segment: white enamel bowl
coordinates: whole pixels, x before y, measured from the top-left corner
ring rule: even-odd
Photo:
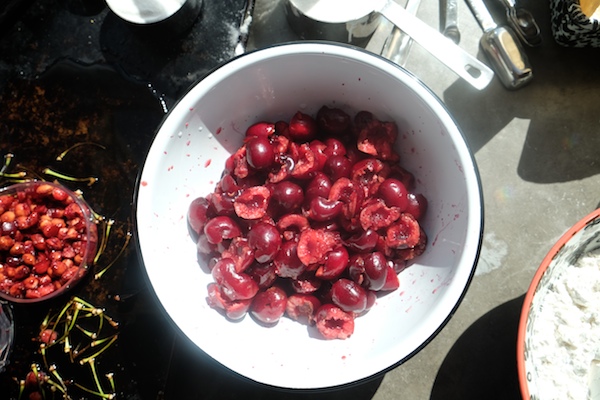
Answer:
[[[351,47],[324,43],[292,43],[248,53],[221,66],[193,87],[170,112],[159,129],[148,155],[140,178],[137,201],[137,233],[144,265],[155,293],[172,320],[190,340],[210,356],[233,371],[254,381],[281,388],[320,389],[357,382],[393,368],[417,353],[441,330],[457,308],[469,285],[480,250],[483,225],[481,188],[475,163],[459,129],[440,100],[417,79],[396,65],[377,56]],[[371,111],[379,119],[396,120],[400,132],[397,147],[404,166],[414,173],[420,190],[428,199],[429,205],[424,225],[429,241],[428,248],[415,264],[400,274],[401,288],[377,300],[377,304],[365,315],[357,319],[354,336],[346,340],[323,341],[308,331],[305,326],[284,317],[275,327],[265,328],[248,317],[239,322],[230,322],[206,304],[206,287],[213,279],[198,264],[195,244],[188,233],[185,214],[192,199],[210,193],[219,179],[227,157],[241,145],[245,130],[250,124],[263,120],[289,119],[297,110],[314,114],[323,105],[339,107],[352,114],[361,110]]]

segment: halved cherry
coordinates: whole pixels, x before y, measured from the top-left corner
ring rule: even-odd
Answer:
[[[381,288],[380,290],[383,291],[393,291],[399,288],[400,284],[399,278],[396,272],[392,266],[388,266],[385,283],[384,284]]]
[[[311,174],[319,170],[319,166],[317,158],[313,151],[308,143],[303,143],[299,145],[292,143],[290,147],[295,149],[297,156],[295,159],[295,165],[291,172],[291,176],[295,178],[302,179],[306,179],[311,177]]]
[[[269,189],[264,186],[254,186],[243,190],[235,200],[233,205],[236,213],[240,218],[253,220],[254,219],[259,219],[265,216],[268,206],[269,200],[271,195]]]
[[[375,158],[367,158],[356,162],[352,168],[352,178],[353,180],[361,183],[364,187],[368,189],[368,195],[373,195],[377,192],[379,185],[388,177],[390,170],[389,166],[385,163]]]
[[[249,247],[253,250],[255,259],[260,263],[266,263],[272,261],[280,250],[282,239],[279,230],[272,224],[265,222],[259,222],[254,224],[247,235]]]
[[[376,247],[378,243],[379,235],[375,230],[371,229],[367,229],[349,237],[344,240],[344,244],[351,250],[357,252],[367,252],[372,250]]]
[[[318,196],[313,198],[310,202],[309,207],[307,211],[307,217],[312,220],[320,222],[329,221],[334,219],[342,212],[343,208],[343,203],[339,201],[331,200]]]
[[[250,309],[252,316],[261,322],[267,324],[275,324],[285,314],[287,303],[287,296],[284,290],[277,286],[272,286],[263,291],[259,292],[253,299]]]
[[[349,130],[351,123],[351,119],[349,115],[339,108],[331,108],[324,106],[318,110],[316,120],[319,128],[326,133],[335,135],[339,135]]]
[[[295,241],[286,241],[282,243],[279,253],[275,257],[274,262],[277,273],[280,277],[296,279],[306,270],[306,265],[299,259],[297,251],[298,245]]]
[[[271,136],[271,141],[276,157],[279,155],[287,153],[289,148],[290,143],[290,139],[285,136],[279,134],[272,137]]]
[[[385,241],[388,246],[395,249],[402,249],[411,248],[417,245],[421,237],[421,229],[416,219],[410,213],[402,213],[399,219],[387,229]]]
[[[310,141],[309,146],[313,153],[315,157],[316,166],[316,170],[318,171],[322,170],[326,163],[328,158],[328,156],[325,152],[327,145],[321,141],[317,139]]]
[[[214,213],[218,215],[232,216],[235,215],[234,206],[235,197],[228,194],[224,193],[213,192],[208,195],[207,199],[210,203],[210,209],[214,210]]]
[[[387,178],[380,184],[378,190],[378,194],[385,202],[389,207],[397,207],[401,211],[405,211],[407,208],[409,203],[408,196],[408,191],[406,187],[400,180],[392,178]]]
[[[396,250],[396,256],[406,261],[411,260],[420,255],[425,251],[427,242],[427,236],[424,230],[421,228],[419,232],[419,239],[417,244],[412,247],[404,249],[400,249]]]
[[[268,122],[264,121],[260,121],[250,126],[246,131],[246,138],[259,137],[268,137],[272,136],[275,132],[275,124]]]
[[[328,253],[327,252],[326,258],[324,264],[320,266],[315,272],[315,276],[321,279],[331,280],[339,277],[346,269],[348,265],[349,260],[349,256],[348,252],[344,246],[337,246],[337,247]]]
[[[391,225],[400,217],[401,213],[399,209],[395,207],[387,207],[383,200],[375,199],[364,205],[364,206],[360,213],[360,221],[363,229],[365,230],[372,229],[377,231],[382,228],[385,228]]]
[[[229,319],[234,320],[238,320],[244,317],[247,313],[252,303],[252,299],[238,300],[228,300],[222,293],[219,285],[213,282],[208,285],[208,289],[207,302],[210,307],[222,310]]]
[[[275,154],[274,149],[270,141],[267,137],[251,137],[246,144],[246,156],[248,165],[256,170],[265,170],[271,168],[275,161]]]
[[[381,122],[375,119],[370,123],[358,131],[358,141],[357,146],[359,150],[365,153],[376,157],[383,160],[395,161],[399,158],[398,154],[394,151],[394,144],[398,136],[398,132],[396,124],[392,122]]]
[[[363,287],[353,280],[341,278],[333,283],[331,290],[331,297],[333,302],[343,310],[347,312],[360,313],[366,309],[367,303],[367,293]]]
[[[258,284],[260,289],[266,289],[274,284],[278,277],[274,263],[270,263],[262,264],[255,262],[245,271]]]
[[[419,222],[423,218],[426,213],[428,206],[428,202],[425,196],[421,194],[417,194],[409,193],[407,196],[407,200],[408,204],[405,212],[412,214]]]
[[[270,183],[275,183],[282,182],[290,176],[291,172],[295,167],[295,161],[292,157],[287,154],[278,154],[275,159],[276,168],[275,166],[272,171],[268,173],[268,177],[267,181]]]
[[[255,296],[259,289],[258,284],[248,275],[244,273],[237,273],[235,270],[235,264],[233,260],[229,258],[225,258],[218,261],[213,268],[211,272],[214,280],[219,286],[223,295],[224,295],[230,300],[241,300],[250,299]]]
[[[315,321],[316,327],[320,334],[326,339],[347,339],[353,334],[355,326],[353,314],[344,311],[335,305],[331,304],[324,304],[319,308],[315,314]]]
[[[388,265],[387,260],[384,254],[380,252],[374,252],[364,256],[364,267],[366,280],[365,283],[365,287],[374,291],[381,290],[386,282],[388,270]]]
[[[286,315],[291,319],[309,324],[314,324],[314,318],[316,311],[321,305],[321,303],[317,297],[311,294],[293,294],[288,297],[286,307]]]
[[[222,258],[229,258],[233,260],[235,264],[235,269],[237,273],[242,272],[246,270],[253,262],[255,258],[254,250],[251,247],[247,238],[241,237],[236,237],[232,239],[232,240],[227,249],[221,253]]]
[[[194,232],[198,233],[202,232],[204,225],[209,219],[209,212],[210,204],[208,200],[204,197],[198,197],[191,202],[188,211],[188,222],[190,226]]]
[[[221,243],[225,239],[232,239],[241,235],[241,231],[237,223],[231,218],[227,216],[218,216],[209,220],[204,226],[204,233],[209,243],[216,244]]]
[[[329,200],[340,201],[344,203],[343,211],[346,218],[349,219],[355,216],[359,210],[364,198],[364,191],[360,184],[357,182],[347,178],[340,178],[333,184],[329,193]]]
[[[293,141],[300,142],[307,142],[315,138],[318,130],[317,125],[314,119],[309,115],[298,111],[290,120],[288,128],[289,136]]]
[[[312,271],[308,271],[303,273],[298,277],[291,281],[291,287],[295,293],[304,294],[308,294],[317,292],[321,287],[323,281],[313,275]]]
[[[226,174],[231,174],[238,178],[244,178],[248,176],[250,169],[246,157],[246,147],[242,145],[235,153],[230,156],[226,162],[225,171]]]
[[[327,253],[334,249],[340,242],[339,234],[325,230],[305,229],[300,235],[297,250],[298,257],[303,264],[307,266],[323,262]]]
[[[301,186],[293,182],[288,180],[277,183],[272,186],[272,200],[280,206],[285,212],[289,212],[293,211],[301,206],[304,200],[304,192]]]
[[[281,217],[277,223],[277,227],[285,240],[292,240],[296,238],[300,233],[306,229],[310,228],[310,224],[308,220],[305,216],[298,214],[288,214]]]

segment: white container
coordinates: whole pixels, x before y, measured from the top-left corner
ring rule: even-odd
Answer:
[[[359,381],[388,370],[410,358],[432,340],[454,313],[469,286],[480,250],[483,225],[482,195],[476,165],[459,129],[441,101],[418,80],[396,64],[368,52],[349,46],[319,43],[292,43],[248,53],[224,64],[193,87],[170,112],[159,129],[145,162],[137,191],[136,227],[143,263],[156,295],[174,323],[204,352],[231,370],[257,382],[282,388],[321,389]],[[400,273],[401,289],[380,297],[370,312],[356,319],[355,332],[348,340],[323,341],[303,325],[285,317],[274,327],[262,327],[250,317],[233,323],[206,304],[207,286],[213,279],[199,263],[196,245],[188,231],[186,215],[191,200],[212,192],[222,173],[226,158],[243,143],[245,129],[256,121],[288,119],[298,110],[313,115],[323,105],[334,106],[348,111],[351,115],[360,110],[370,111],[379,119],[396,121],[400,130],[396,146],[404,166],[414,174],[420,190],[428,200],[428,210],[423,224],[430,241],[427,250],[408,268]]]
[[[114,14],[124,21],[137,27],[153,28],[153,30],[159,31],[180,33],[188,29],[197,19],[202,7],[202,0],[106,0],[107,5]]]

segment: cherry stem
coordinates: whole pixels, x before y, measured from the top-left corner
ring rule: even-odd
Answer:
[[[127,232],[125,240],[125,242],[117,255],[108,265],[95,275],[95,279],[100,279],[107,270],[111,268],[125,251],[130,241],[132,236],[131,232]]]
[[[55,177],[61,179],[74,182],[87,182],[88,187],[90,187],[98,181],[98,178],[93,177],[89,177],[81,178],[73,177],[60,173],[49,168],[46,168],[41,172],[47,175]]]
[[[108,343],[105,344],[102,348],[92,355],[81,360],[80,359],[80,364],[82,365],[89,362],[89,361],[94,359],[99,356],[107,349],[117,340],[118,336],[119,335],[115,334],[114,335],[108,338],[102,340],[103,342],[109,339]]]
[[[76,148],[82,146],[87,145],[96,146],[104,150],[106,149],[106,147],[94,142],[80,142],[70,147],[57,156],[56,159],[58,161],[62,161],[63,159],[67,154],[67,153]]]
[[[115,392],[116,390],[116,388],[114,380],[114,374],[111,372],[105,375],[111,386],[112,391]]]
[[[57,382],[49,381],[50,384],[54,383],[53,387],[54,386],[60,390],[61,392],[66,393],[67,388],[62,378],[59,373],[58,374],[57,368],[54,364],[49,367],[49,371],[54,377],[58,382],[58,384],[55,383]]]
[[[104,252],[106,248],[111,229],[115,222],[114,220],[110,219],[103,225],[104,230],[103,234],[103,238],[101,242],[100,247],[98,250],[94,259],[94,264],[96,264],[98,260]]]
[[[11,153],[8,153],[4,155],[4,164],[0,170],[0,174],[2,174],[3,175],[11,163],[12,159],[15,156]]]

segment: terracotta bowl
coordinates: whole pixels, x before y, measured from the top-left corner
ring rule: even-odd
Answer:
[[[544,332],[555,330],[557,322],[548,323],[549,318],[542,315],[541,309],[549,304],[549,290],[557,291],[556,287],[564,280],[566,275],[581,258],[600,249],[600,208],[589,214],[579,221],[565,233],[553,246],[542,261],[533,278],[525,297],[520,318],[517,343],[517,364],[520,388],[524,400],[535,399],[544,400],[548,398],[544,393],[552,392],[557,393],[557,389],[550,383],[541,383],[540,376],[544,373],[541,359],[549,352],[563,352],[563,346],[543,338],[538,337],[536,333],[542,330],[537,327],[543,327]],[[566,376],[573,371],[568,370],[568,364],[560,366],[561,371],[559,375]],[[572,307],[570,298],[557,305],[561,307]],[[535,350],[543,340],[544,346],[552,346],[552,349]],[[554,303],[553,307],[558,306]]]

